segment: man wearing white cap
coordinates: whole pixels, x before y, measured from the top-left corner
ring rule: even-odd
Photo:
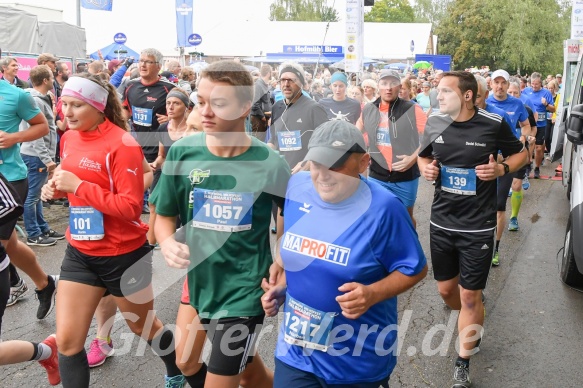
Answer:
[[[515,135],[524,144],[528,144],[527,140],[531,135],[531,128],[528,118],[528,113],[521,100],[514,97],[508,94],[509,82],[509,73],[502,69],[498,69],[492,75],[492,79],[490,83],[492,91],[486,102],[506,112],[510,120],[509,124]],[[523,197],[522,186],[522,180],[526,174],[526,170],[524,167],[514,173],[506,175],[498,179],[498,196],[497,227],[496,246],[493,261],[493,265],[499,265],[499,257],[498,248],[501,238],[505,221],[505,214],[507,198],[507,194],[511,185],[512,189],[511,203],[512,207],[512,213],[508,230],[511,231],[518,231],[519,229],[517,218]]]

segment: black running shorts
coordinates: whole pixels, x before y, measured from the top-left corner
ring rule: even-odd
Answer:
[[[208,365],[208,372],[218,375],[227,376],[232,376],[237,375],[243,372],[248,364],[252,362],[256,349],[256,342],[263,325],[264,315],[251,317],[237,317],[214,319],[200,319],[207,333],[207,338],[211,341],[212,347]]]
[[[546,126],[540,127],[537,126],[536,136],[535,145],[542,145],[544,144],[545,136]]]
[[[470,290],[481,290],[485,288],[493,255],[495,243],[495,229],[489,231],[472,233],[452,231],[440,228],[430,224],[430,247],[434,278],[438,281],[445,281],[460,276],[459,283],[463,288]]]
[[[144,289],[151,284],[152,274],[152,246],[147,243],[132,252],[116,256],[105,256],[99,257],[86,255],[70,245],[66,247],[65,256],[61,268],[60,279],[107,289],[105,295],[111,294],[116,297],[123,297],[128,296]]]

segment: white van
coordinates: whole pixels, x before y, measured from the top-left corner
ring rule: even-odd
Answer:
[[[559,109],[557,113],[556,127],[553,136],[551,153],[553,161],[562,159],[562,181],[567,191],[567,197],[570,202],[570,213],[565,234],[563,254],[560,267],[560,277],[567,285],[575,287],[583,287],[583,130],[583,68],[581,64],[581,43],[577,40],[566,40],[565,45],[565,64],[562,90]]]

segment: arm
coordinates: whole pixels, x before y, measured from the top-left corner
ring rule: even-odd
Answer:
[[[357,319],[367,311],[371,306],[400,294],[411,288],[425,277],[428,269],[426,264],[418,274],[411,276],[403,275],[399,270],[394,271],[384,278],[370,285],[364,285],[357,283],[347,283],[338,288],[344,294],[337,297],[336,300],[340,305],[342,309],[342,314],[349,319]]]
[[[155,221],[154,229],[156,240],[160,242],[161,252],[168,266],[175,268],[183,269],[188,268],[190,262],[189,260],[190,254],[188,245],[176,241],[174,235],[176,231],[176,216],[170,217],[157,214],[156,223]]]
[[[128,66],[124,63],[111,77],[109,82],[117,89],[121,84],[123,80],[123,78],[127,70]]]
[[[419,169],[424,178],[429,181],[433,181],[437,179],[439,172],[438,162],[432,158],[419,156],[417,160]]]
[[[143,177],[144,183],[144,191],[146,190],[152,185],[154,177],[153,176],[153,172],[150,166],[145,158],[142,161],[142,166],[144,173]]]
[[[44,115],[40,112],[35,116],[26,122],[31,126],[26,130],[13,133],[8,133],[0,130],[0,149],[9,148],[18,143],[33,141],[44,136],[49,133],[48,123]]]

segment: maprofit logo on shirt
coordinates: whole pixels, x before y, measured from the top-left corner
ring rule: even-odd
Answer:
[[[352,249],[313,239],[287,232],[284,237],[283,245],[283,249],[314,258],[341,265],[346,266],[348,262],[351,250]]]

